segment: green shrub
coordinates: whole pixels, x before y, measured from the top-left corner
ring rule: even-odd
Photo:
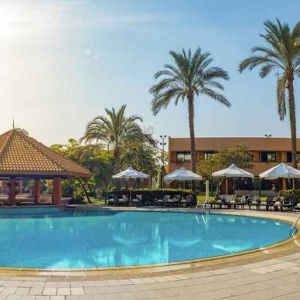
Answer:
[[[300,189],[296,189],[294,190],[290,189],[288,190],[282,190],[279,192],[279,196],[283,196],[287,197],[292,196],[296,196],[299,201],[300,199]]]

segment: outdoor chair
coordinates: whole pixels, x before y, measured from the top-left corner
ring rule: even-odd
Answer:
[[[127,195],[123,194],[121,199],[120,197],[118,200],[118,204],[122,206],[125,206],[129,205],[129,199]]]
[[[239,209],[244,209],[244,207],[247,201],[247,199],[245,195],[240,196],[242,197],[237,197],[234,199],[233,206],[234,209],[241,208]]]
[[[180,205],[181,195],[177,194],[175,195],[174,195],[172,199],[173,199],[173,204],[176,208],[177,207]]]
[[[164,201],[161,199],[159,199],[155,198],[154,201],[154,205],[157,206],[161,206],[159,207],[164,206]]]
[[[294,196],[290,196],[292,197],[285,198],[283,199],[281,207],[281,211],[283,211],[285,209],[292,211],[294,210],[292,209],[296,206],[297,200],[298,199]]]
[[[217,208],[221,209],[224,203],[226,202],[225,197],[224,195],[217,195],[215,199],[216,200],[214,200],[210,202],[209,201],[210,208],[214,209]]]
[[[187,195],[189,196],[184,197],[181,199],[181,203],[182,207],[191,207],[193,202],[193,199],[191,195]]]
[[[249,202],[249,208],[251,211],[253,205],[254,207],[255,205],[256,210],[260,210],[260,197],[258,195],[254,195],[251,200],[251,202]]]
[[[261,201],[260,207],[261,205],[261,207],[264,206],[267,212],[268,210],[269,212],[270,208],[273,208],[273,198],[275,197],[271,196],[268,196],[266,200]]]
[[[224,205],[224,207],[229,209],[233,206],[235,199],[235,195],[225,195],[223,199],[224,199],[222,204],[221,209]]]
[[[173,197],[172,199],[171,197],[165,201],[165,206],[171,207],[175,206],[175,202]]]
[[[143,195],[141,194],[139,194],[135,196],[136,197],[132,199],[132,204],[136,206],[142,205],[143,199]]]
[[[282,208],[282,203],[284,199],[281,195],[280,197],[276,197],[275,200],[274,204],[273,205],[275,211],[279,211],[280,210],[281,212]]]
[[[110,197],[112,198],[109,198],[107,202],[108,206],[113,206],[117,205],[118,201],[118,196],[115,194],[114,194]]]
[[[293,208],[293,210],[298,211],[300,211],[300,202],[296,203],[296,204]]]
[[[164,206],[168,206],[170,202],[171,196],[169,195],[164,195],[162,201],[163,199],[163,204]]]

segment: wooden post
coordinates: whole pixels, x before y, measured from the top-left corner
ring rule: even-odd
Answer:
[[[284,178],[282,178],[283,190],[286,190],[287,188],[287,180]]]
[[[39,204],[40,202],[40,198],[41,194],[40,189],[40,180],[38,179],[37,178],[34,182],[34,202],[35,204]]]
[[[15,205],[16,203],[16,180],[14,179],[10,179],[9,184],[10,182],[9,192],[9,196],[8,198],[10,202],[10,204]]]
[[[55,205],[61,205],[62,188],[61,184],[61,180],[60,178],[57,178],[53,179],[53,187],[52,204]]]
[[[229,193],[229,185],[228,178],[226,178],[225,183],[225,191],[228,196]]]
[[[18,187],[20,195],[22,192],[23,194],[23,184],[22,180],[19,180],[18,183]]]

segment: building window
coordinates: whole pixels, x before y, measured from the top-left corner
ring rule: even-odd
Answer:
[[[204,152],[204,158],[205,160],[209,159],[215,155],[215,152],[213,151],[206,151],[208,152]]]
[[[290,151],[288,152],[287,153],[287,162],[292,162],[292,152]],[[297,152],[296,158],[297,162],[300,162],[300,152]]]
[[[191,153],[189,152],[177,152],[176,155],[176,161],[179,162],[190,162],[191,160]]]
[[[276,162],[276,152],[261,152],[260,155],[260,161],[263,162]]]

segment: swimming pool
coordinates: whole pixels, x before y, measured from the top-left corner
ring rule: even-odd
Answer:
[[[182,212],[112,211],[99,210],[95,211],[81,211],[41,210],[37,213],[32,209],[24,209],[26,210],[8,214],[0,210],[0,267],[9,267],[55,269],[62,269],[135,266],[176,262],[227,255],[270,245],[289,238],[290,234],[290,225],[286,223],[267,219],[239,216],[215,214],[206,215]]]

